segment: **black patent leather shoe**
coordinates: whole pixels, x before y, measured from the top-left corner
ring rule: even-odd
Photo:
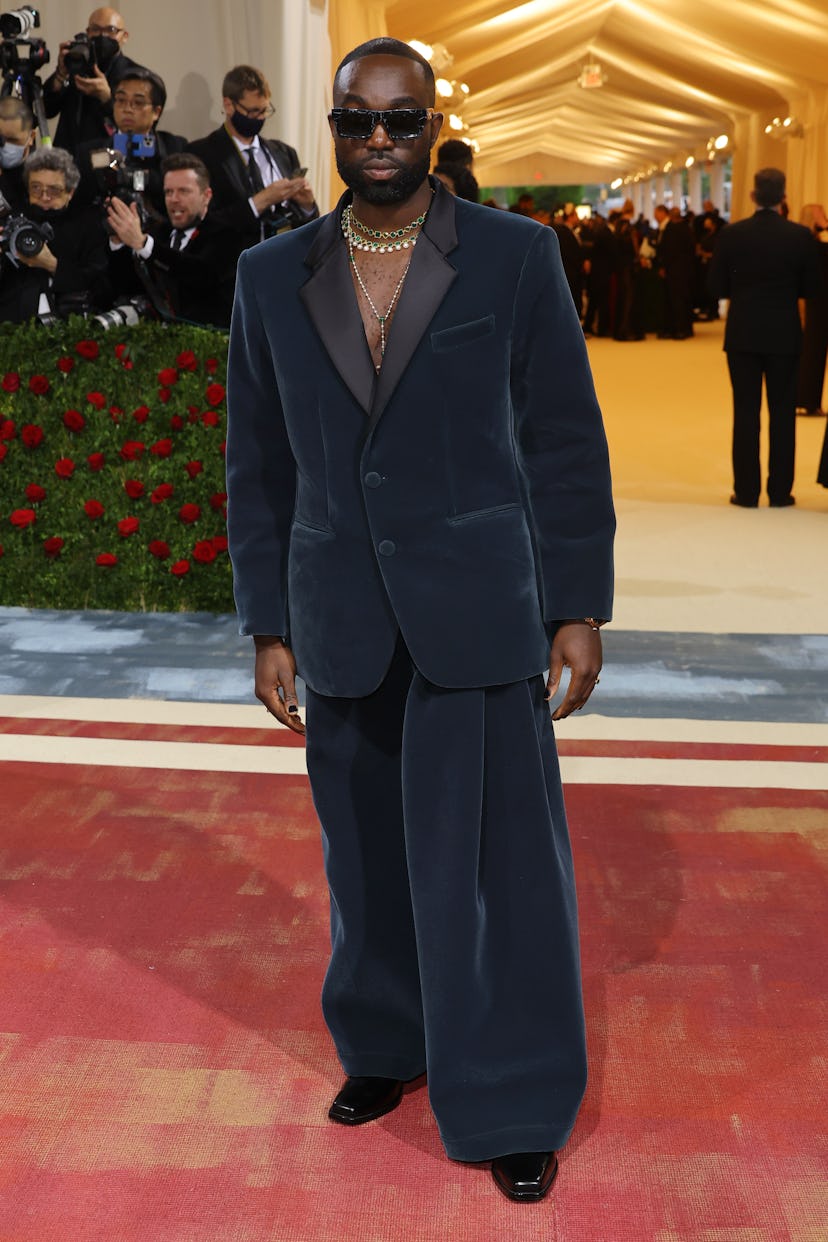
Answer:
[[[740,497],[735,493],[730,496],[729,504],[745,508],[758,508],[758,500],[749,500]]]
[[[491,1172],[496,1185],[509,1199],[518,1202],[536,1202],[542,1200],[550,1190],[558,1171],[558,1160],[555,1152],[510,1153],[492,1160]]]
[[[359,1125],[376,1119],[391,1111],[399,1104],[403,1090],[403,1081],[382,1077],[355,1076],[347,1078],[343,1086],[334,1099],[328,1113],[329,1119],[344,1125]]]

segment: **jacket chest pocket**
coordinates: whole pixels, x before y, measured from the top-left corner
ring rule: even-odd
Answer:
[[[495,317],[493,313],[482,318],[453,326],[437,332],[432,332],[430,338],[432,350],[436,353],[447,353],[462,347],[482,340],[493,335],[495,331]]]

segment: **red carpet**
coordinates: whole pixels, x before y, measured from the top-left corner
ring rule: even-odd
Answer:
[[[317,1008],[326,951],[326,907],[318,835],[306,782],[301,776],[51,765],[46,735],[42,763],[3,762],[0,867],[0,1045],[3,1117],[0,1168],[0,1242],[511,1242],[825,1242],[828,1230],[824,1167],[827,795],[821,792],[578,784],[566,791],[580,878],[585,980],[592,1060],[592,1083],[552,1197],[540,1206],[512,1206],[497,1194],[486,1171],[445,1160],[421,1083],[387,1119],[353,1132],[326,1123],[325,1108],[341,1077]],[[193,729],[139,729],[74,728],[85,735],[196,741]],[[265,745],[261,730],[214,730],[199,740]],[[810,748],[785,760],[825,758]]]

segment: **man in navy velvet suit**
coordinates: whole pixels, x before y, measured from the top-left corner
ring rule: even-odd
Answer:
[[[323,1011],[347,1079],[328,1112],[332,1120],[355,1126],[396,1108],[405,1084],[426,1072],[431,1104],[449,1157],[491,1162],[496,1183],[511,1199],[535,1201],[548,1192],[585,1088],[586,1066],[574,881],[549,703],[567,665],[571,674],[556,720],[585,704],[602,668],[599,625],[611,615],[613,516],[605,438],[580,329],[551,228],[455,199],[428,177],[430,151],[440,131],[431,67],[406,44],[382,38],[350,52],[336,73],[331,125],[340,173],[349,188],[332,214],[248,251],[240,260],[231,340],[228,460],[229,528],[241,630],[256,640],[256,694],[278,720],[301,733],[294,674],[307,682],[307,763],[322,832],[331,903],[332,957],[323,988]]]

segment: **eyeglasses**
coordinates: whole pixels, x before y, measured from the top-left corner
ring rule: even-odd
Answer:
[[[356,108],[333,108],[330,113],[339,137],[349,139],[368,139],[377,127],[380,124],[392,141],[417,138],[422,134],[426,123],[433,115],[433,110],[429,108],[375,110]]]
[[[48,200],[60,198],[66,194],[67,190],[65,186],[61,187],[44,185],[32,182],[30,182],[28,188],[29,197],[34,198]]]
[[[234,107],[244,115],[252,119],[267,119],[271,117],[275,114],[275,108],[271,103],[262,108],[247,108],[238,101],[233,101]]]
[[[114,102],[122,106],[131,105],[137,108],[153,107],[153,101],[149,98],[141,96],[132,97],[117,91],[113,96]]]
[[[123,32],[123,29],[113,25],[89,25],[85,31],[90,38],[102,35],[108,36],[114,38],[119,34]]]

